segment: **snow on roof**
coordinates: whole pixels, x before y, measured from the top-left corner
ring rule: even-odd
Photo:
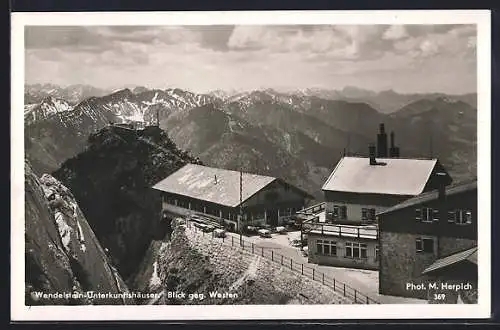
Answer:
[[[231,207],[237,207],[240,203],[240,171],[235,171],[208,167],[200,165],[188,164],[183,167],[168,177],[154,185],[153,189],[185,196],[214,203]],[[242,201],[246,200],[272,182],[277,178],[247,173],[242,173]]]
[[[378,165],[370,165],[368,157],[343,157],[339,162],[330,176],[321,189],[330,191],[400,195],[417,195],[422,192],[437,162],[437,159],[412,159],[390,158],[377,158]]]
[[[423,271],[422,274],[427,274],[460,262],[467,261],[477,264],[477,246],[470,249],[456,253],[446,257],[437,260]]]

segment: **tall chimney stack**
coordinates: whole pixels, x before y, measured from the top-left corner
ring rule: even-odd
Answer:
[[[387,135],[385,131],[385,126],[382,122],[379,126],[379,130],[380,130],[377,136],[377,157],[386,158],[388,155],[388,150]]]
[[[377,165],[376,157],[375,154],[376,152],[375,145],[371,144],[369,146],[369,161],[370,165]]]
[[[395,144],[395,135],[394,131],[391,131],[390,136],[390,144],[389,157],[392,158],[398,158],[399,156],[399,147],[396,147]]]
[[[446,188],[446,173],[442,172],[438,172],[437,174],[436,172],[437,177],[438,191],[438,200],[441,206],[442,205],[443,205],[446,198],[446,192],[445,194]]]

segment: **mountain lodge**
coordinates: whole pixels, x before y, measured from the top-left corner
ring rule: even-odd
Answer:
[[[188,164],[155,185],[152,188],[160,191],[162,198],[162,211],[164,215],[173,214],[189,215],[198,214],[210,218],[234,231],[239,230],[246,225],[266,225],[276,226],[280,225],[298,210],[303,208],[309,200],[315,198],[306,192],[278,178],[192,164]],[[242,221],[240,227],[238,219],[241,207]]]
[[[379,247],[376,214],[417,195],[451,183],[452,179],[437,159],[413,159],[399,158],[399,148],[394,145],[394,133],[391,133],[391,148],[388,147],[384,124],[381,124],[377,140],[377,147],[369,145],[369,157],[358,157],[344,156],[338,163],[322,187],[325,199],[324,211],[304,222],[303,229],[308,237],[309,260],[315,263],[335,266],[370,269],[379,269]]]

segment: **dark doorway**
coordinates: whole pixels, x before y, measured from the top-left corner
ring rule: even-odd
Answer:
[[[277,226],[278,224],[278,210],[276,209],[272,209],[270,210],[266,210],[267,218],[267,223],[268,223],[272,226]]]

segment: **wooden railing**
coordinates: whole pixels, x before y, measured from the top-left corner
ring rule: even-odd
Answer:
[[[325,223],[320,223],[310,220],[303,223],[302,229],[304,233],[308,233],[313,231],[325,235],[329,234],[340,237],[351,237],[374,239],[378,239],[378,229],[374,226],[355,226],[335,224]]]
[[[297,214],[310,215],[314,215],[319,213],[324,210],[325,210],[325,202],[322,202],[308,207],[303,209],[296,212]]]

